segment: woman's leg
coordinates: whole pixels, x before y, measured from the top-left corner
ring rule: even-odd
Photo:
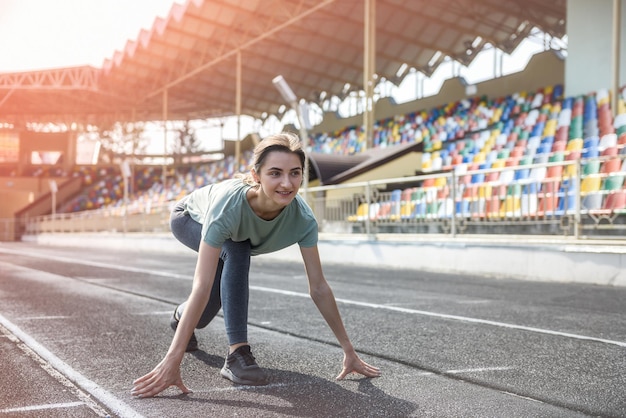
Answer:
[[[248,284],[251,250],[250,241],[236,242],[228,239],[223,245],[219,263],[209,301],[196,328],[203,328],[214,318],[223,304],[225,325],[230,345],[247,341],[248,300],[249,296]],[[202,225],[184,213],[184,197],[175,207],[171,214],[170,223],[173,234],[179,241],[193,250],[198,251],[201,239]],[[183,314],[185,302],[176,309],[177,320]]]
[[[250,241],[236,242],[229,240],[223,244],[221,257],[223,264],[222,279],[221,283],[223,312],[226,331],[229,343],[229,353],[220,372],[223,377],[237,384],[254,385],[264,385],[269,383],[268,374],[258,366],[248,344],[247,330],[249,287],[248,289],[251,248]]]
[[[223,312],[226,331],[230,345],[247,342],[248,301],[249,299],[249,275],[251,251],[251,245],[249,240],[241,242],[234,242],[227,239],[222,248],[221,259],[223,263],[221,286],[221,295]]]
[[[170,225],[173,235],[182,243],[198,253],[201,240],[202,225],[194,220],[184,212],[185,197],[178,202],[172,211],[170,218]],[[196,327],[203,328],[214,318],[221,308],[220,283],[223,262],[220,260],[208,303]],[[184,310],[185,302],[177,307],[174,319],[179,320]]]
[[[191,218],[185,211],[185,202],[188,198],[186,197],[177,202],[170,215],[170,228],[175,238],[194,251],[198,252],[201,239],[202,225]]]

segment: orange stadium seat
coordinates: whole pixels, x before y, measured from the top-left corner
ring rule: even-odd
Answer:
[[[618,158],[613,158],[608,160],[607,160],[601,165],[601,169],[600,172],[606,174],[610,174],[612,173],[621,171],[621,160]]]
[[[622,189],[614,192],[607,195],[603,209],[608,210],[612,212],[618,211],[625,212],[622,210],[626,209],[626,190]]]

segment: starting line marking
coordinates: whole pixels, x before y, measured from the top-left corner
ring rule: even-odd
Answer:
[[[48,370],[45,366],[54,370],[61,375],[61,377],[70,381],[83,391],[91,395],[98,400],[112,412],[121,417],[128,417],[133,418],[142,416],[119,399],[104,389],[75,370],[56,356],[33,338],[0,314],[0,324],[10,332],[9,338],[16,339],[25,345],[40,358],[39,361],[45,363],[41,366]],[[95,404],[89,406],[96,411],[100,408]],[[80,402],[86,406],[87,402]]]

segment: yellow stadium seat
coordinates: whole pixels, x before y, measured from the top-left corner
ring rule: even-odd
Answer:
[[[505,167],[506,163],[506,160],[504,159],[498,159],[500,160],[495,160],[492,164],[491,168],[501,168]]]
[[[584,142],[582,138],[575,138],[577,139],[572,139],[568,141],[566,147],[566,151],[578,151],[582,150]]]
[[[508,195],[502,203],[500,207],[500,217],[517,217],[521,216],[521,201],[520,196],[514,196]]]
[[[447,185],[447,177],[437,177],[435,180],[435,187],[439,188],[443,187]]]
[[[577,165],[569,165],[565,167],[563,174],[564,177],[573,177],[577,175]]]
[[[405,201],[401,203],[401,211],[400,216],[404,219],[410,218],[413,212],[415,205],[413,202]]]
[[[350,215],[347,220],[351,222],[364,221],[368,215],[369,210],[368,205],[367,203],[363,203],[358,206],[356,215]]]
[[[482,199],[487,199],[491,198],[493,186],[490,184],[483,184],[478,187],[478,197]]]
[[[585,194],[596,191],[600,190],[602,180],[601,176],[595,175],[591,175],[582,179],[581,186],[581,193]]]
[[[479,164],[485,161],[485,153],[483,152],[479,152],[475,154],[472,161],[475,163],[479,163]]]
[[[557,124],[558,121],[555,119],[551,119],[546,122],[545,128],[544,126],[543,136],[545,137],[552,136],[556,136]]]
[[[625,114],[626,112],[626,103],[623,99],[619,99],[618,104],[617,114]]]

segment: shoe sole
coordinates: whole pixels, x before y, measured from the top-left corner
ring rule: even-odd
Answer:
[[[220,372],[221,376],[226,379],[236,384],[242,385],[257,386],[261,386],[266,385],[270,382],[266,380],[264,381],[255,381],[238,378],[238,377],[234,375],[228,369],[222,368]]]

